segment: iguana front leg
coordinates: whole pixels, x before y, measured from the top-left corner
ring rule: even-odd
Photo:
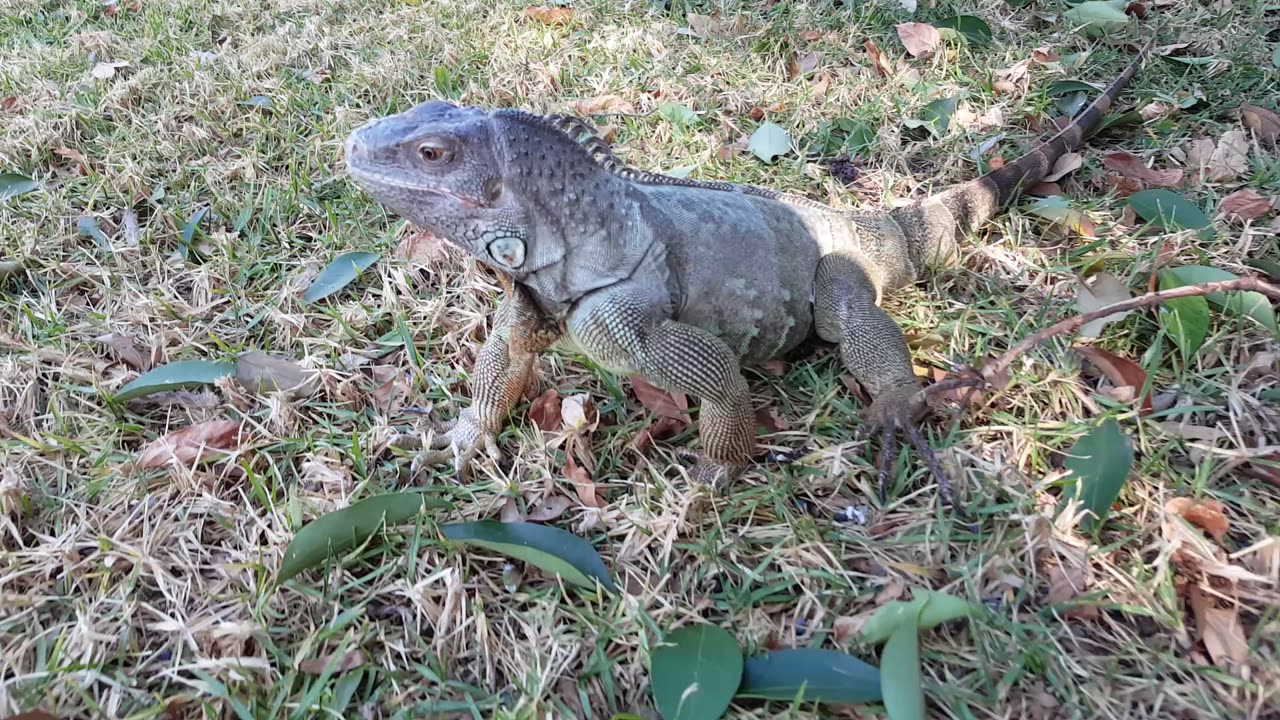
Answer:
[[[943,501],[950,507],[955,507],[951,486],[917,424],[927,409],[925,398],[913,371],[908,346],[900,327],[877,303],[877,286],[853,257],[830,255],[820,261],[816,277],[815,323],[818,334],[825,340],[838,343],[843,364],[873,397],[862,435],[880,429],[881,439],[877,479],[880,496],[884,500],[889,474],[898,453],[897,431],[901,430],[925,461],[938,482]]]
[[[481,446],[495,459],[501,457],[495,439],[512,409],[518,404],[532,376],[537,355],[552,345],[563,333],[563,328],[540,311],[522,287],[504,282],[508,295],[499,308],[493,328],[476,358],[472,375],[473,400],[471,405],[462,411],[447,432],[432,439],[431,447],[422,451],[412,462],[411,476],[416,478],[422,466],[452,461],[459,477]]]
[[[743,471],[753,456],[755,429],[748,389],[736,356],[724,342],[705,330],[665,317],[662,299],[651,289],[633,283],[615,286],[585,297],[568,317],[568,334],[584,352],[595,361],[618,372],[638,373],[658,388],[697,396],[701,401],[699,431],[704,451],[693,474],[696,481],[712,485],[728,485]]]

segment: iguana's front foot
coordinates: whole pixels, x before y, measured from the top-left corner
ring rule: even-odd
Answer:
[[[461,483],[466,469],[482,446],[490,458],[496,462],[501,460],[502,454],[497,445],[495,432],[485,432],[472,407],[463,410],[456,419],[448,424],[443,433],[430,436],[427,447],[421,448],[411,461],[410,478],[415,481],[427,466],[452,463],[456,482]]]
[[[687,450],[680,450],[677,455],[693,462],[693,466],[689,473],[691,479],[695,484],[707,487],[717,491],[727,490],[749,466],[744,462],[720,461],[716,460],[704,453]]]
[[[877,481],[879,497],[882,503],[886,501],[888,481],[899,452],[897,432],[901,430],[910,444],[921,456],[938,483],[940,496],[948,508],[955,509],[953,488],[937,457],[921,433],[919,422],[928,410],[925,394],[918,385],[912,383],[894,387],[881,393],[873,402],[868,411],[864,426],[857,434],[863,439],[880,430],[881,446],[877,462]]]

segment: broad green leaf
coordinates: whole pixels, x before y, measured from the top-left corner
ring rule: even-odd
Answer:
[[[341,255],[324,268],[305,292],[302,299],[307,302],[315,302],[336,292],[354,280],[365,270],[380,258],[380,253],[358,251],[353,251]]]
[[[1086,530],[1105,519],[1125,483],[1133,461],[1133,450],[1130,442],[1121,432],[1118,424],[1114,418],[1108,418],[1075,443],[1064,462],[1064,467],[1071,472],[1066,480],[1064,496],[1075,495],[1081,500],[1083,508],[1092,512],[1094,516],[1085,516],[1083,523]]]
[[[748,149],[760,159],[767,163],[772,163],[776,157],[790,152],[792,148],[792,138],[786,130],[772,122],[765,122],[760,125],[751,136],[748,143]]]
[[[1113,114],[1106,116],[1095,131],[1094,134],[1100,133],[1112,128],[1133,125],[1140,125],[1144,122],[1140,112],[1136,110],[1130,110],[1123,113]]]
[[[90,216],[82,216],[77,219],[77,231],[82,235],[91,238],[99,248],[109,250],[111,249],[110,241],[100,228],[98,221],[94,218]]]
[[[720,718],[727,709],[741,682],[743,667],[742,653],[735,639],[729,632],[711,624],[697,624],[669,633],[651,653],[650,675],[655,704],[665,720],[685,719]]]
[[[1089,97],[1087,93],[1080,91],[1062,95],[1054,98],[1055,107],[1064,115],[1068,117],[1073,117],[1081,111],[1088,103]]]
[[[1210,305],[1229,315],[1250,317],[1275,334],[1280,334],[1275,313],[1270,300],[1260,292],[1213,293],[1204,296]],[[1177,284],[1170,284],[1169,287],[1200,284],[1238,279],[1238,276],[1226,271],[1206,266],[1177,266],[1165,271],[1173,276],[1171,283],[1176,280]]]
[[[1174,56],[1166,55],[1161,56],[1164,60],[1183,65],[1194,66],[1207,66],[1219,62],[1217,58],[1213,56],[1192,57],[1186,56]]]
[[[742,681],[736,697],[758,698],[771,700],[857,704],[876,702],[882,699],[881,681],[879,669],[847,654],[823,649],[801,648],[773,652],[747,659],[743,666]]]
[[[1280,262],[1264,259],[1257,259],[1246,262],[1247,265],[1259,270],[1268,276],[1271,281],[1280,282]]]
[[[270,96],[256,95],[258,96],[253,96],[243,103],[243,104],[265,110],[271,110],[274,104],[273,100]]]
[[[590,588],[594,588],[597,580],[607,591],[616,592],[617,588],[602,560],[589,543],[581,538],[557,528],[528,522],[508,523],[489,521],[477,521],[466,523],[442,526],[441,531],[448,539],[492,550],[518,559],[564,578],[568,582]]]
[[[657,110],[658,115],[677,127],[685,127],[693,124],[698,121],[698,116],[693,110],[682,104],[672,102],[668,102],[660,105]]]
[[[1214,231],[1209,217],[1196,206],[1183,196],[1165,189],[1143,190],[1129,197],[1129,204],[1138,216],[1164,230],[1174,231],[1189,229],[1198,230],[1201,238],[1207,240],[1213,237]]]
[[[383,528],[405,523],[418,515],[423,508],[446,509],[453,507],[447,501],[426,496],[420,491],[407,491],[372,496],[339,510],[322,515],[301,528],[287,547],[276,580],[281,583],[304,571],[320,566],[331,556],[337,556],[359,545]]]
[[[914,588],[911,601],[895,601],[882,606],[864,625],[859,636],[860,640],[873,645],[883,643],[910,617],[916,622],[918,630],[926,630],[956,619],[975,615],[980,609],[968,601],[958,597],[937,591]]]
[[[992,39],[992,30],[986,22],[978,17],[970,15],[957,15],[933,22],[932,25],[937,28],[954,30],[965,37],[968,41],[978,46],[984,46],[989,45]]]
[[[910,118],[903,121],[904,125],[912,129],[924,127],[935,137],[942,137],[946,133],[952,116],[957,106],[957,97],[938,98],[923,107],[918,118]]]
[[[4,200],[31,192],[35,190],[39,187],[39,183],[32,179],[26,176],[14,173],[4,173],[0,175],[0,200]]]
[[[170,363],[156,368],[142,375],[126,385],[115,395],[115,399],[122,402],[153,393],[212,384],[220,377],[235,374],[235,363],[200,360],[189,360]]]
[[[887,640],[881,655],[881,683],[885,708],[890,720],[924,720],[926,707],[922,684],[919,651],[919,610],[914,613],[906,613],[902,622]]]
[[[814,702],[855,703],[876,702],[881,700],[881,680],[877,668],[842,652],[806,647],[765,653],[748,659],[742,667],[742,683],[737,690],[737,697],[752,697],[770,700]]]
[[[180,235],[182,243],[189,246],[193,241],[195,233],[198,228],[199,224],[208,211],[208,206],[204,206],[197,210],[187,221],[181,228]]]
[[[1045,90],[1046,95],[1050,97],[1057,97],[1073,93],[1083,92],[1087,95],[1101,92],[1102,88],[1092,84],[1077,80],[1062,80],[1051,83]]]
[[[1093,238],[1096,234],[1096,229],[1091,219],[1080,210],[1071,207],[1069,201],[1063,196],[1050,196],[1036,201],[1028,208],[1029,212],[1048,221],[1052,224],[1059,224],[1082,236]]]
[[[1178,346],[1184,359],[1194,356],[1202,346],[1207,335],[1210,318],[1208,301],[1202,296],[1195,296],[1167,300],[1157,309],[1161,325],[1171,335]],[[1185,283],[1166,271],[1159,274],[1159,285],[1162,290],[1181,286]]]
[[[1124,29],[1129,24],[1129,17],[1124,13],[1125,3],[1102,0],[1091,0],[1079,4],[1063,13],[1063,18],[1082,34],[1088,37],[1100,37]]]

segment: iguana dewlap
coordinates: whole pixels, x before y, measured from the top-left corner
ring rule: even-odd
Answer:
[[[1039,182],[1062,154],[1078,147],[1131,79],[1141,62],[1141,55],[1072,124],[1022,158],[986,175],[898,209],[867,212],[842,211],[807,199],[750,186],[672,178],[623,165],[584,123],[572,118],[426,102],[403,113],[375,120],[352,132],[346,143],[346,162],[353,180],[383,206],[508,274],[515,283],[473,368],[473,403],[422,460],[437,463],[453,457],[460,471],[481,445],[496,454],[494,439],[526,388],[536,355],[556,342],[569,341],[598,364],[619,373],[640,374],[659,387],[700,398],[701,479],[732,479],[753,457],[755,422],[740,365],[781,356],[812,335],[838,345],[843,364],[873,396],[869,422],[882,430],[881,485],[896,453],[896,430],[901,429],[929,463],[945,491],[948,487],[915,424],[925,408],[901,329],[878,305],[884,292],[916,280],[926,269],[952,256],[962,235],[988,220],[1023,187]]]

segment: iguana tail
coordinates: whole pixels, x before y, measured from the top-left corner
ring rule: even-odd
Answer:
[[[959,237],[988,221],[1025,188],[1040,182],[1050,171],[1061,156],[1078,149],[1098,125],[1141,67],[1153,45],[1154,39],[1146,45],[1120,75],[1082,112],[1060,131],[1021,157],[984,176],[953,187],[916,203],[894,209],[891,214],[905,235],[914,270],[918,272],[925,266],[943,262],[954,255]]]

